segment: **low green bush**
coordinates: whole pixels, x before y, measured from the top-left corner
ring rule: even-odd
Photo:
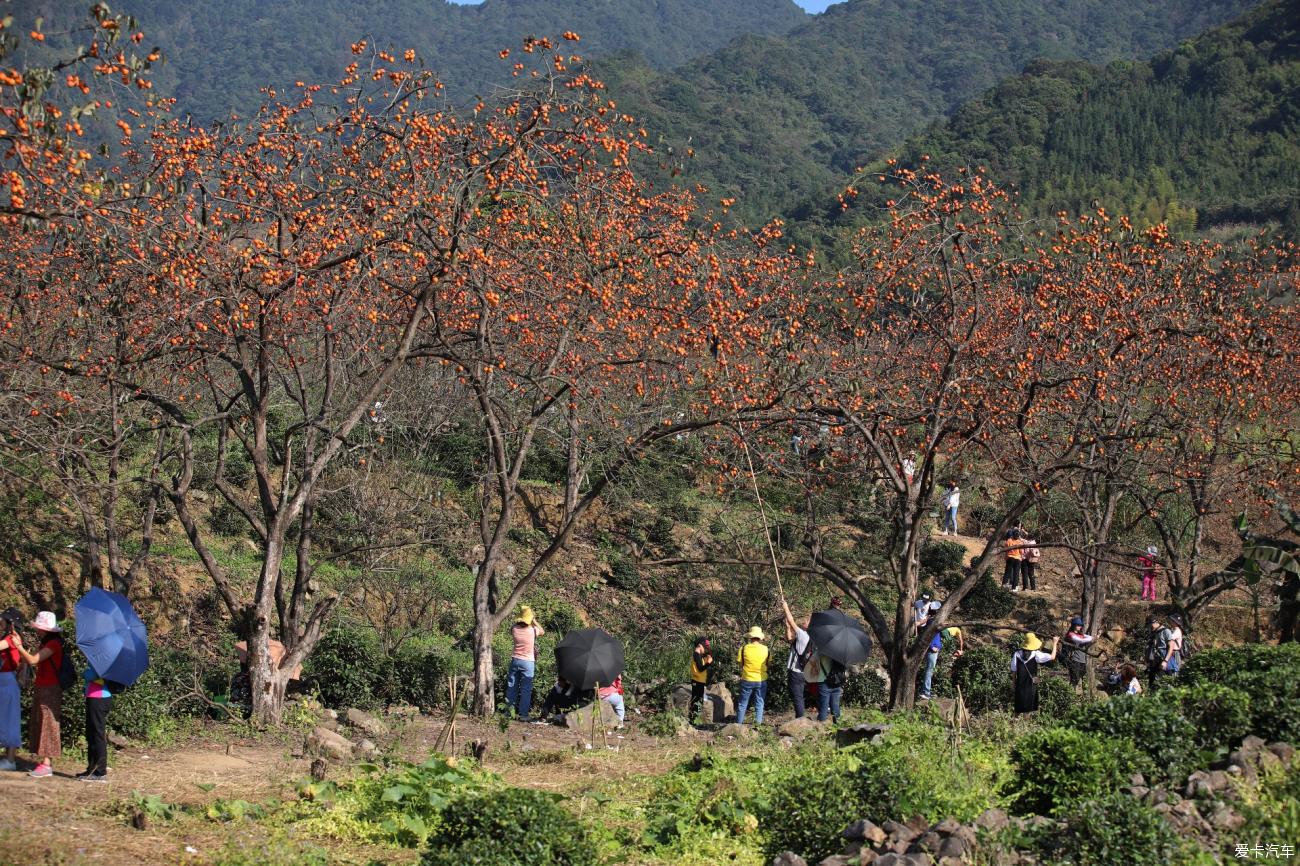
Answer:
[[[1064,816],[1067,827],[1043,833],[1039,839],[1039,854],[1053,866],[1090,866],[1094,864],[1124,864],[1128,866],[1162,866],[1173,863],[1185,863],[1186,846],[1168,821],[1146,804],[1121,794],[1113,792],[1079,801]]]
[[[861,817],[861,780],[856,776],[861,763],[852,755],[818,753],[794,764],[792,770],[771,787],[771,793],[759,811],[759,825],[764,833],[766,858],[771,858],[786,850],[799,852],[808,862],[817,862],[839,852],[843,845],[841,830]]]
[[[1052,727],[1029,732],[1014,744],[1011,756],[1015,769],[1014,779],[1009,790],[1013,807],[1018,813],[1048,815],[1068,812],[1075,804],[1116,791],[1140,761],[1132,749],[1126,744],[1099,734],[1067,727]]]
[[[884,705],[889,697],[886,681],[872,669],[849,674],[845,682],[842,700],[844,707],[867,708],[878,708]]]
[[[1015,609],[1017,596],[1001,586],[1000,582],[995,581],[990,571],[986,570],[979,577],[971,589],[958,605],[958,609],[967,617],[973,619],[993,621],[1005,618]],[[964,579],[964,575],[959,572],[953,572],[940,581],[940,586],[949,591],[956,589]]]
[[[1251,644],[1222,649],[1205,650],[1196,654],[1187,662],[1179,676],[1180,683],[1187,685],[1216,684],[1237,687],[1236,682],[1253,679],[1257,674],[1267,674],[1283,669],[1300,670],[1300,644],[1290,643],[1279,645]]]
[[[377,636],[373,629],[343,622],[327,631],[303,666],[304,679],[306,687],[316,690],[325,706],[337,709],[351,707],[370,709],[381,704],[380,686],[385,674],[383,656]]]
[[[437,831],[430,837],[428,847],[421,859],[422,866],[464,866],[469,863],[484,866],[586,866],[597,863],[595,849],[583,825],[560,805],[558,796],[530,789],[505,789],[454,798],[443,811]]]
[[[1039,678],[1039,717],[1045,719],[1061,719],[1080,706],[1082,699],[1064,676],[1045,674]]]
[[[381,681],[381,693],[387,702],[407,704],[424,709],[429,709],[445,703],[447,691],[447,676],[454,668],[446,651],[416,644],[406,644],[399,649],[390,664],[390,676]]]
[[[923,574],[933,580],[950,572],[960,572],[965,560],[966,550],[964,546],[956,542],[930,539],[924,542],[919,553],[919,562]]]
[[[954,685],[960,688],[966,705],[969,711],[975,714],[1010,708],[1012,701],[1012,692],[1009,654],[994,646],[971,646],[962,656],[953,662],[952,677]]]
[[[1164,689],[1156,693],[1155,699],[1174,705],[1191,724],[1195,732],[1195,744],[1202,749],[1233,748],[1252,730],[1252,697],[1250,693],[1218,684],[1199,684],[1184,688]]]
[[[1068,717],[1070,725],[1080,730],[1129,744],[1145,757],[1143,772],[1162,782],[1178,782],[1197,766],[1199,755],[1196,728],[1183,714],[1177,700],[1164,700],[1158,695],[1121,695],[1081,707]]]

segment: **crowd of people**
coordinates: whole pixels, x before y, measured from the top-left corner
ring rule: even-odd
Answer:
[[[107,721],[113,698],[112,685],[89,666],[78,675],[65,648],[61,629],[53,612],[42,610],[28,626],[35,631],[35,640],[31,648],[27,646],[20,631],[24,617],[12,607],[0,613],[0,744],[6,752],[0,763],[0,771],[18,771],[18,750],[22,747],[21,724],[21,689],[29,686],[33,691],[28,723],[29,749],[37,760],[27,774],[35,779],[54,776],[54,762],[62,757],[61,718],[63,692],[81,683],[84,687],[88,767],[75,777],[84,781],[104,781],[108,772]]]

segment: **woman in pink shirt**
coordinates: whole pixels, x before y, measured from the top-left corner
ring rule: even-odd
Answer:
[[[609,686],[601,687],[598,691],[599,698],[610,704],[614,710],[618,720],[618,729],[622,729],[625,717],[625,706],[623,696],[621,673]]]
[[[508,671],[506,693],[507,706],[521,721],[528,721],[531,705],[536,656],[536,639],[546,633],[541,625],[537,623],[531,606],[522,606],[519,616],[512,628],[514,648]]]

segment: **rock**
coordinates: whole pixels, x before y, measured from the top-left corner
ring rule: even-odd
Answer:
[[[379,750],[375,743],[368,739],[362,739],[353,744],[352,751],[354,757],[363,758],[369,758],[379,755]]]
[[[107,730],[106,735],[107,742],[115,749],[122,750],[138,748],[138,743],[111,730]]]
[[[691,696],[691,687],[684,685],[675,685],[672,690],[669,697],[669,706],[672,710],[685,717],[689,715]]]
[[[886,840],[887,834],[883,829],[867,819],[862,819],[855,822],[843,831],[842,836],[849,841],[861,841],[877,846]]]
[[[1258,752],[1266,748],[1266,742],[1261,738],[1254,735],[1248,735],[1243,739],[1240,750],[1244,753],[1249,754]]]
[[[1278,756],[1268,749],[1264,749],[1259,752],[1255,756],[1259,769],[1263,770],[1267,770],[1279,767],[1283,764]]]
[[[594,702],[598,709],[593,711],[593,704],[588,704],[570,711],[564,715],[564,726],[580,733],[585,732],[589,734],[592,728],[593,715],[598,712],[600,717],[596,720],[597,726],[602,725],[607,729],[618,724],[617,715],[608,702],[602,700]]]
[[[915,830],[909,826],[892,820],[887,820],[880,826],[887,834],[889,838],[898,841],[903,841],[910,842],[920,835],[919,831]]]
[[[793,749],[796,744],[794,738],[789,736],[782,736],[778,742],[783,749]]]
[[[858,860],[856,862],[861,866],[873,866],[878,860],[881,855],[870,849],[866,848],[857,853]]]
[[[954,859],[959,860],[967,854],[969,847],[963,839],[956,835],[951,835],[943,841],[936,853],[940,860],[949,859]]]
[[[1135,799],[1142,800],[1146,798],[1150,791],[1150,789],[1144,786],[1134,785],[1125,789],[1126,792]]]
[[[1228,774],[1221,770],[1212,770],[1207,774],[1206,781],[1210,789],[1214,793],[1220,793],[1226,790],[1230,787],[1230,780]]]
[[[323,718],[318,724],[321,727],[331,731],[339,732],[340,724],[336,719]]]
[[[324,719],[337,720],[339,716],[338,712],[335,709],[326,709],[322,710],[321,714]]]
[[[806,716],[805,717],[792,719],[778,726],[778,732],[781,736],[802,738],[822,733],[826,730],[826,724]]]
[[[937,862],[937,866],[965,866],[965,859],[958,857],[941,857]]]
[[[1279,759],[1282,763],[1289,764],[1293,761],[1296,749],[1288,743],[1282,742],[1276,742],[1268,745],[1267,749]]]
[[[352,743],[346,738],[335,732],[322,727],[316,727],[308,735],[303,746],[307,753],[319,755],[337,760],[341,760],[351,756],[353,747]]]
[[[378,739],[388,734],[389,729],[386,723],[370,714],[355,708],[347,708],[342,715],[342,720],[351,726],[359,730],[369,737]]]
[[[1130,785],[1135,786],[1146,786],[1146,781],[1142,773],[1135,773],[1130,776]]]
[[[838,729],[835,735],[837,745],[841,747],[851,746],[865,741],[875,744],[882,741],[890,726],[883,724],[860,724]]]
[[[929,823],[922,815],[913,815],[906,823],[908,827],[919,835],[929,830]]]
[[[953,818],[949,817],[934,825],[931,829],[935,832],[948,836],[956,834],[961,830],[962,825]]]
[[[997,832],[1006,829],[1010,822],[1007,813],[1003,810],[995,808],[987,810],[976,819],[975,823],[978,828],[992,832]]]
[[[843,855],[832,855],[820,861],[819,866],[852,866],[856,866],[856,858],[851,861],[850,857]]]
[[[807,866],[807,862],[800,856],[790,851],[786,851],[779,854],[772,859],[770,866]]]
[[[924,853],[937,854],[944,841],[944,837],[933,831],[928,831],[916,840],[914,844],[918,845]]]
[[[705,721],[715,724],[724,724],[730,719],[734,719],[736,712],[734,698],[725,684],[721,683],[716,683],[706,688],[706,698],[708,705],[704,711]]]
[[[1209,823],[1219,831],[1230,832],[1238,830],[1245,824],[1245,818],[1230,807],[1221,805],[1209,816]]]
[[[729,723],[718,730],[714,736],[715,740],[725,740],[729,738],[738,740],[751,739],[757,735],[752,727],[733,723]]]
[[[873,866],[904,866],[908,863],[904,856],[897,853],[890,852],[878,857],[874,862]]]

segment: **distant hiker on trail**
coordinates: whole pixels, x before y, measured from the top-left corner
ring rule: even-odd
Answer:
[[[545,634],[545,630],[535,620],[535,616],[531,607],[523,606],[512,630],[514,648],[508,671],[506,698],[507,707],[514,710],[520,720],[529,721],[537,653],[536,639]]]
[[[1074,616],[1071,620],[1069,629],[1064,638],[1065,642],[1070,645],[1066,661],[1071,685],[1075,686],[1082,682],[1086,674],[1087,662],[1087,648],[1095,642],[1095,636],[1086,634],[1084,630],[1085,626],[1084,620],[1078,616]]]
[[[1014,652],[1011,661],[1014,696],[1014,714],[1021,714],[1038,711],[1039,705],[1038,679],[1040,665],[1051,663],[1056,659],[1060,638],[1053,637],[1051,654],[1041,651],[1042,642],[1033,632],[1026,634],[1023,648]]]
[[[1282,583],[1277,585],[1277,592],[1279,599],[1279,606],[1277,616],[1277,622],[1279,631],[1278,644],[1295,642],[1297,621],[1300,616],[1300,577],[1293,573],[1288,572],[1284,578]]]
[[[21,693],[17,675],[24,662],[18,648],[22,641],[17,635],[17,628],[22,622],[23,616],[12,607],[0,614],[0,747],[5,748],[5,758],[0,761],[0,771],[13,771],[17,769],[17,750],[22,745],[21,730]]]
[[[701,636],[696,640],[692,655],[690,673],[692,689],[688,712],[688,720],[694,721],[697,712],[704,700],[706,691],[709,673],[713,663],[710,647],[710,642],[708,638]]]
[[[805,688],[804,669],[813,651],[808,632],[797,623],[786,601],[783,596],[781,600],[786,630],[786,638],[791,644],[786,666],[787,686],[794,709],[795,718],[803,718],[806,712],[805,701]]]
[[[906,484],[910,487],[915,476],[916,468],[916,452],[912,451],[902,460],[901,467],[903,476]]]
[[[755,625],[749,630],[746,642],[738,652],[737,660],[741,667],[740,693],[737,708],[736,722],[743,725],[748,707],[752,698],[755,706],[755,723],[761,725],[763,720],[767,682],[769,650],[762,642],[765,636],[760,626]]]
[[[1020,592],[1019,582],[1024,548],[1021,543],[1021,533],[1019,529],[1014,528],[1009,530],[1004,541],[1006,561],[1003,582],[1003,586],[1013,592]]]
[[[1141,600],[1157,601],[1156,584],[1158,564],[1156,557],[1158,552],[1154,545],[1149,545],[1143,554],[1138,556],[1137,561],[1142,583]]]
[[[925,669],[921,692],[919,696],[920,700],[929,700],[932,696],[932,684],[933,676],[942,647],[943,635],[941,630],[937,630],[934,635],[928,647],[925,659]],[[942,606],[942,602],[936,601],[930,601],[928,614],[926,618],[927,625],[930,616],[935,616]]]
[[[598,691],[599,699],[610,704],[614,711],[618,721],[616,729],[621,731],[624,727],[625,713],[625,706],[623,696],[622,676],[620,673],[610,685],[601,687]]]
[[[1148,667],[1148,686],[1152,692],[1157,690],[1160,678],[1169,675],[1166,661],[1170,653],[1170,645],[1173,635],[1172,631],[1164,626],[1160,616],[1153,614],[1146,619],[1149,631],[1146,659]]]
[[[1037,543],[1027,531],[1022,531],[1022,556],[1020,568],[1021,572],[1021,590],[1037,591],[1036,580],[1037,565],[1041,556],[1041,550],[1037,547]]]
[[[835,723],[840,722],[842,696],[848,672],[843,664],[828,657],[819,655],[818,663],[822,670],[822,678],[818,690],[818,721],[826,721],[829,714]]]
[[[918,634],[928,624],[931,608],[932,594],[924,590],[914,603],[913,633]]]
[[[958,535],[957,516],[960,503],[960,490],[956,482],[951,480],[947,482],[946,490],[941,499],[942,514],[941,535],[946,535],[950,534],[954,536]]]
[[[1119,682],[1122,689],[1125,694],[1134,695],[1142,694],[1142,687],[1137,674],[1137,670],[1132,664],[1126,664],[1121,667],[1119,674]]]
[[[61,757],[61,734],[60,729],[62,694],[59,672],[63,662],[64,648],[60,628],[53,613],[49,611],[41,611],[30,625],[37,630],[40,644],[36,653],[27,653],[16,633],[11,637],[24,661],[36,669],[29,725],[30,750],[38,756],[38,764],[28,775],[38,778],[53,776],[52,760]]]

